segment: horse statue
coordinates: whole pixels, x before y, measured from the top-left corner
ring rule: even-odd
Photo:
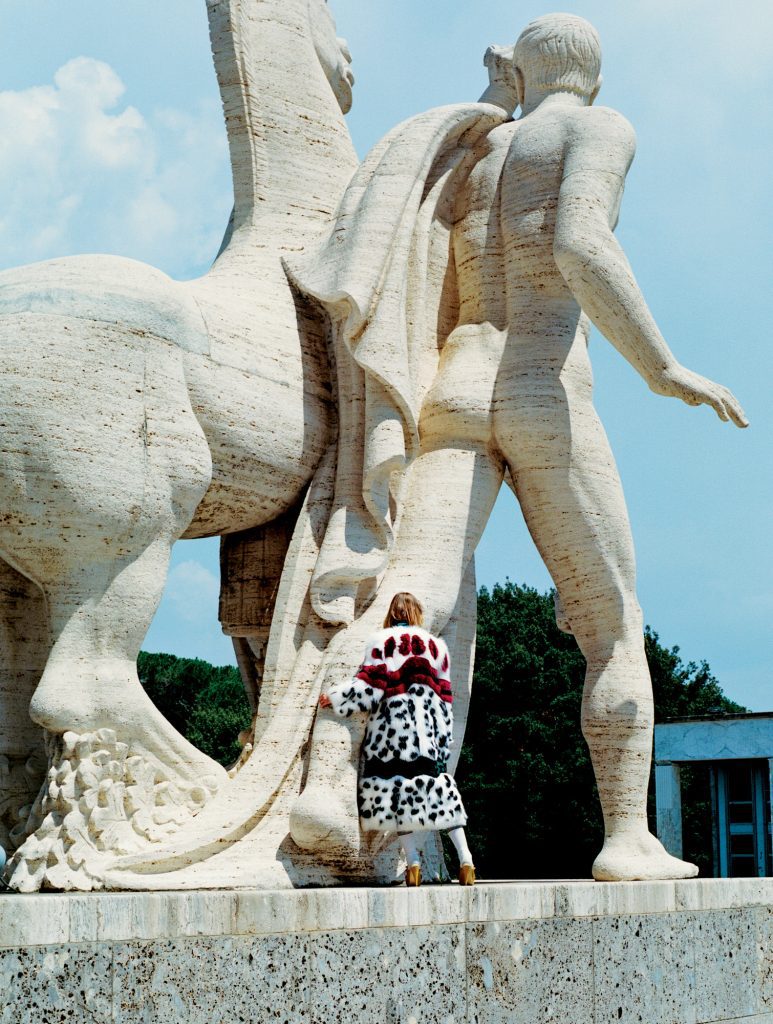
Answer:
[[[136,659],[164,587],[172,545],[177,539],[228,535],[270,523],[297,506],[335,436],[335,406],[325,318],[314,304],[293,289],[281,261],[302,251],[329,223],[358,162],[344,120],[352,98],[351,58],[324,0],[207,0],[213,56],[224,108],[233,174],[234,210],[220,253],[207,275],[183,283],[134,260],[101,255],[56,259],[0,273],[0,379],[3,383],[0,425],[0,636],[4,677],[0,682],[0,812],[18,850],[9,865],[10,884],[17,889],[99,887],[103,865],[166,839],[198,813],[227,780],[226,771],[186,741],[156,709],[137,680]],[[13,807],[41,778],[44,783],[32,807]]]

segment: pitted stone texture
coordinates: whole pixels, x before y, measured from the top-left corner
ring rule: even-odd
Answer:
[[[114,1024],[253,1024],[258,1011],[261,1022],[307,1024],[309,1017],[309,983],[307,939],[294,936],[262,936],[254,939],[209,938],[141,944],[122,944],[115,947],[114,976]]]
[[[773,1014],[764,1013],[759,1015],[745,1016],[741,1018],[723,1019],[717,1022],[711,1022],[711,1024],[773,1024]]]
[[[355,933],[332,933],[315,935],[309,939],[312,993],[311,1024],[330,1024],[334,1021],[355,1021],[359,1024],[459,1024],[465,1019],[465,992],[466,984],[464,931],[460,925],[440,928],[411,928],[369,929]]]
[[[525,883],[491,884],[464,890],[457,886],[330,891],[76,894],[0,896],[0,1024],[234,1024],[259,1021],[269,1024],[559,1024],[773,1024],[772,878],[753,886],[731,880],[680,883],[681,896],[710,905],[711,910],[678,910],[674,889],[660,884]],[[575,893],[575,914],[566,914],[566,896]],[[603,907],[636,907],[637,915]]]
[[[596,1006],[595,1024],[695,1024],[695,953],[693,943],[693,916],[688,914],[654,914],[593,919],[593,963]]]
[[[773,909],[769,906],[760,908],[757,913],[758,917],[758,947],[759,969],[759,1004],[761,1009],[773,1012]]]
[[[757,944],[757,915],[735,910],[715,910],[694,916],[694,940],[696,999],[696,1019],[698,1023],[755,1014],[758,1009],[759,977],[759,960]]]
[[[108,945],[94,944],[88,946],[66,945],[0,951],[0,988],[1,996],[0,1024],[112,1024],[112,950]]]
[[[469,1024],[564,1024],[594,1024],[593,1007],[592,928],[591,920],[568,919],[468,925],[466,933],[468,976],[468,1019]]]

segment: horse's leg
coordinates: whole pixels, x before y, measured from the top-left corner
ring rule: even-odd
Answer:
[[[43,780],[46,764],[42,730],[29,716],[29,705],[31,696],[41,677],[50,647],[49,631],[43,595],[37,586],[18,573],[4,561],[0,561],[0,845],[7,850],[13,845],[8,833],[20,824],[19,810],[33,802]]]
[[[30,704],[31,717],[51,733],[90,734],[102,729],[114,730],[118,740],[128,744],[129,752],[156,759],[179,778],[216,785],[223,774],[212,761],[184,739],[157,710],[139,682],[135,661],[163,591],[173,539],[168,535],[157,538],[139,554],[101,564],[78,567],[46,586],[54,643],[44,672]]]
[[[110,726],[122,741],[145,748],[186,776],[208,775],[207,759],[185,743],[154,708],[138,682],[134,661],[163,590],[171,545],[187,528],[212,479],[212,460],[208,444],[190,404],[181,350],[160,337],[128,331],[119,323],[37,314],[0,318],[0,506],[0,556],[41,587],[47,601],[53,648],[30,709],[34,720],[54,734],[81,733]]]

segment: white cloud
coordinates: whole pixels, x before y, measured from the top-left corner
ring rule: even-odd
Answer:
[[[144,260],[176,276],[188,276],[206,266],[216,253],[231,203],[227,147],[221,111],[216,103],[201,104],[196,112],[141,110],[124,102],[126,89],[118,74],[105,62],[82,56],[68,61],[54,73],[53,82],[21,90],[0,92],[0,197],[0,266],[11,266],[75,252],[110,252]]]
[[[183,657],[200,657],[214,665],[235,664],[235,657],[231,640],[222,633],[218,619],[219,575],[219,539],[211,538],[206,540],[178,541],[172,554],[172,565],[162,599],[143,646],[146,651],[160,651]]]

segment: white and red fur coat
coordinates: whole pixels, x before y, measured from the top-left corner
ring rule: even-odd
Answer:
[[[421,627],[400,625],[381,630],[369,639],[362,664],[352,680],[333,685],[328,692],[333,712],[340,716],[367,712],[368,718],[362,752],[369,775],[360,779],[359,788],[361,825],[365,829],[405,831],[457,827],[467,821],[455,781],[444,771],[452,743],[453,722],[450,659],[445,642]]]

